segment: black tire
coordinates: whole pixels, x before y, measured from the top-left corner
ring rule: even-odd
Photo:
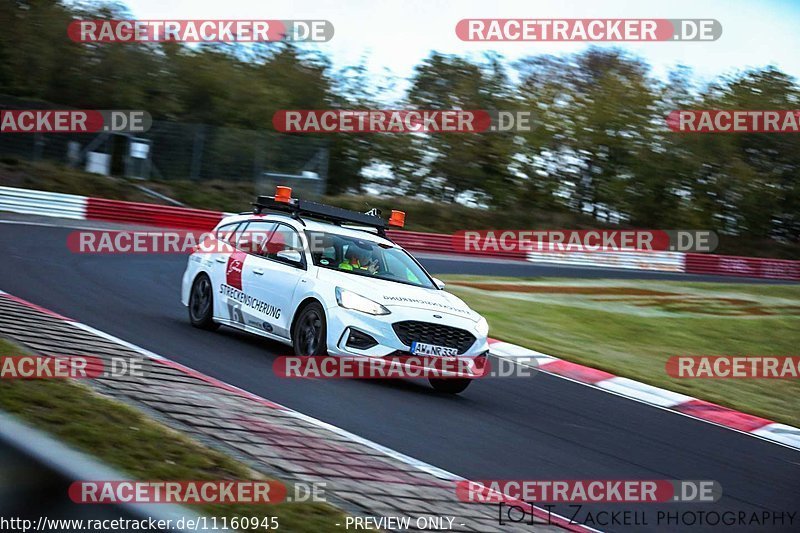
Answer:
[[[316,302],[311,302],[302,309],[295,322],[292,333],[292,342],[296,356],[323,356],[327,355],[327,335],[326,322],[324,310],[320,304]]]
[[[213,298],[210,279],[204,274],[200,274],[195,280],[190,291],[188,308],[190,321],[193,326],[202,329],[213,331],[219,328],[219,324],[213,320]]]
[[[457,394],[463,392],[470,384],[472,380],[467,378],[429,378],[429,382],[434,389],[439,392],[453,394]]]

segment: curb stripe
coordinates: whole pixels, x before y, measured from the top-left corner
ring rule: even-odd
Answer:
[[[692,418],[730,429],[788,447],[800,450],[800,428],[774,422],[764,418],[630,379],[613,375],[607,372],[550,356],[526,348],[491,338],[487,340],[492,354],[523,364],[534,354],[539,363],[538,367],[542,372],[564,378],[633,400],[679,413]]]
[[[575,380],[590,384],[595,384],[615,377],[614,375],[604,371],[574,363],[565,360],[557,359],[541,365],[542,370],[546,370],[549,373],[556,374],[574,379]]]
[[[752,433],[761,437],[781,443],[787,446],[798,448],[800,449],[800,429],[783,424],[776,423],[772,423],[759,429],[753,431]]]
[[[722,406],[698,399],[694,399],[690,401],[673,407],[674,410],[705,420],[709,420],[719,424],[746,432],[751,432],[772,423],[772,421],[767,419],[744,413]]]
[[[614,377],[595,384],[600,388],[614,392],[623,396],[637,399],[663,407],[672,407],[693,400],[692,397],[663,389],[622,377]]]

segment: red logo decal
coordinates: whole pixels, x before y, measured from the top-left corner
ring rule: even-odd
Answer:
[[[242,271],[246,255],[244,252],[236,250],[230,255],[227,263],[226,272],[226,283],[231,286],[242,291]]]

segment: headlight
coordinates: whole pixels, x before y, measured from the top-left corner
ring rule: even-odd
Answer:
[[[489,327],[488,323],[484,317],[481,317],[479,321],[477,322],[476,327],[477,332],[482,336],[486,336],[488,335]]]
[[[389,310],[380,304],[360,295],[342,288],[336,286],[336,298],[339,305],[345,308],[359,311],[373,315],[384,315],[391,314]]]

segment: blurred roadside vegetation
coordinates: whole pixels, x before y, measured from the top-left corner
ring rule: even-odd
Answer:
[[[208,180],[196,182],[186,180],[152,181],[145,182],[106,177],[47,163],[33,163],[0,157],[0,185],[146,203],[167,204],[167,202],[147,194],[135,186],[142,185],[191,207],[229,212],[248,211],[255,195],[253,183],[221,180]],[[481,209],[456,203],[444,204],[407,197],[358,194],[340,194],[323,197],[323,202],[344,208],[364,212],[374,207],[380,208],[385,217],[394,208],[407,213],[405,230],[450,233],[467,229],[566,229],[619,228],[619,225],[598,221],[588,214],[578,214],[563,208],[544,209],[520,204],[503,209]],[[791,241],[780,242],[769,238],[740,237],[722,234],[716,253],[767,257],[800,258],[800,243]]]
[[[139,480],[265,480],[264,476],[239,462],[155,421],[132,407],[97,393],[77,380],[49,379],[0,379],[0,408],[77,449]],[[342,512],[326,503],[284,503],[266,505],[226,504],[205,504],[193,510],[206,516],[230,519],[234,517],[257,518],[260,525],[266,516],[276,516],[281,529],[303,532],[334,531],[340,529],[333,525],[345,519]],[[0,357],[32,355],[25,350],[0,338]],[[273,531],[268,528],[258,527],[241,531]]]
[[[673,109],[798,109],[800,90],[796,79],[770,65],[725,74],[702,85],[688,68],[677,66],[664,80],[653,76],[647,63],[622,49],[591,47],[574,55],[532,56],[511,63],[493,52],[474,59],[431,52],[417,66],[405,90],[398,90],[399,79],[369,75],[365,61],[349,66],[334,65],[321,50],[275,42],[250,45],[220,43],[185,46],[177,43],[85,44],[70,41],[65,30],[72,19],[132,18],[124,3],[59,2],[54,0],[14,0],[0,3],[0,93],[84,109],[145,109],[158,119],[271,132],[272,115],[280,109],[390,108],[523,110],[533,112],[534,130],[528,133],[412,135],[386,134],[335,134],[323,136],[330,142],[328,192],[330,196],[376,194],[438,202],[438,206],[421,207],[417,221],[430,212],[446,219],[445,212],[462,213],[459,207],[443,208],[441,204],[467,204],[485,208],[456,219],[479,227],[534,228],[555,224],[564,227],[602,226],[619,222],[632,227],[652,228],[711,229],[725,235],[721,252],[800,258],[800,134],[676,134],[666,128],[665,116]],[[225,192],[238,186],[211,183],[165,184],[194,205],[230,209]],[[426,229],[448,230],[450,223],[426,222]]]

